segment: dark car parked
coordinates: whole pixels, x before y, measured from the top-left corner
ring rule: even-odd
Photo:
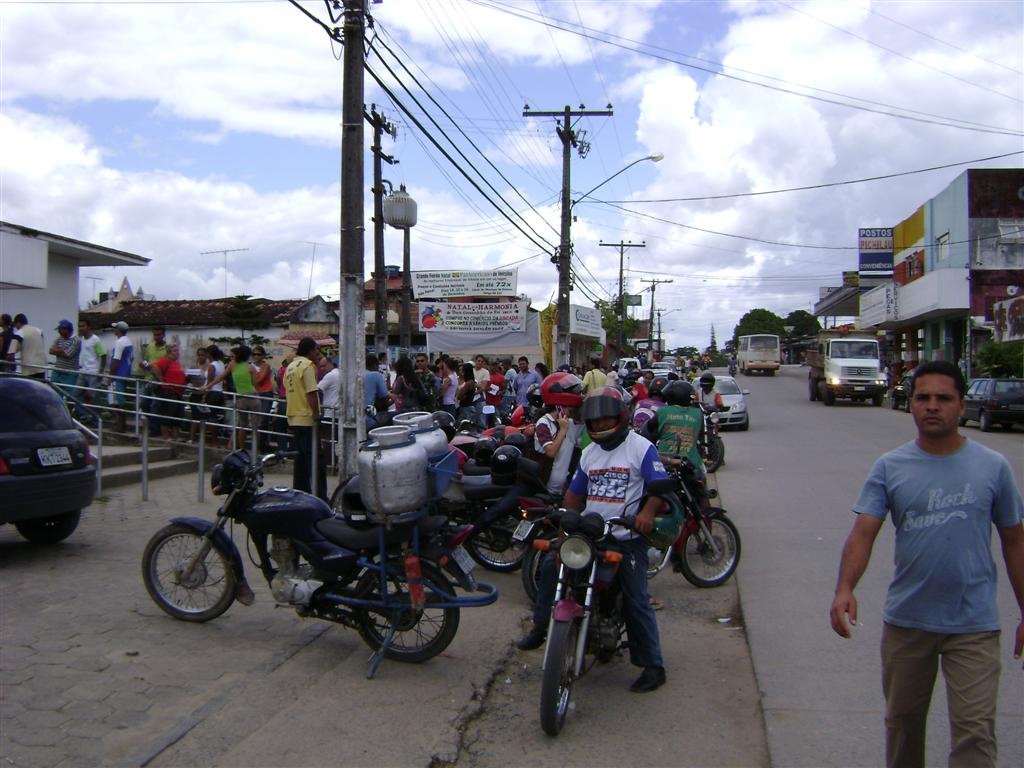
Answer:
[[[0,375],[0,524],[13,523],[21,535],[33,543],[54,543],[68,537],[78,525],[81,510],[93,502],[96,483],[95,467],[84,436],[75,426],[61,398],[51,387],[40,381],[9,375]]]
[[[890,396],[890,405],[893,410],[903,410],[909,413],[909,397],[911,374],[905,374],[900,379],[893,387]]]
[[[972,380],[966,393],[964,417],[959,420],[962,427],[967,421],[977,421],[981,430],[987,432],[995,425],[1001,425],[1008,428],[1015,424],[1024,424],[1024,379],[996,379],[989,378]]]

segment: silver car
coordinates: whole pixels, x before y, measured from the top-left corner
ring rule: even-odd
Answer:
[[[734,427],[742,431],[748,430],[750,425],[749,409],[746,397],[750,391],[741,389],[734,378],[730,376],[716,376],[715,389],[722,397],[723,405],[728,406],[729,410],[719,414],[719,423],[721,427]]]

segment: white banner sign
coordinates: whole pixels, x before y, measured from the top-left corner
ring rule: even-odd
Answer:
[[[413,290],[418,301],[427,298],[444,298],[478,296],[515,296],[517,292],[517,269],[505,269],[489,271],[412,271]]]
[[[420,310],[419,329],[424,332],[439,331],[483,332],[498,333],[523,330],[526,326],[527,301],[481,303],[433,302],[421,301],[419,303]]]
[[[576,334],[596,338],[600,338],[602,334],[602,318],[599,309],[570,304],[570,319],[569,330],[570,334]]]

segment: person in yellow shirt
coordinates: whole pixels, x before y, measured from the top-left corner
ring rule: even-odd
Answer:
[[[286,415],[290,430],[294,437],[294,449],[298,452],[293,469],[293,488],[312,493],[311,474],[314,447],[320,415],[316,369],[322,356],[314,339],[305,336],[299,342],[296,356],[285,371]],[[326,464],[324,451],[317,451],[316,495],[326,502]]]
[[[591,367],[583,377],[584,394],[588,394],[605,386],[609,383],[607,376],[601,367],[601,360],[597,357],[592,357],[589,361]]]

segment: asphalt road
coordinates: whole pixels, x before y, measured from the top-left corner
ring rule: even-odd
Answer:
[[[888,522],[878,538],[869,568],[858,589],[860,624],[849,641],[833,634],[828,618],[842,545],[853,523],[851,508],[870,467],[880,454],[916,437],[910,414],[841,401],[831,408],[807,400],[806,369],[787,365],[777,377],[738,377],[742,387],[750,390],[751,432],[726,434],[726,466],[718,473],[729,511],[744,535],[743,561],[737,577],[764,712],[773,766],[876,766],[884,764],[884,735],[879,652],[882,604],[892,571],[893,529]],[[993,534],[995,559],[1000,573],[999,597],[1004,649],[997,729],[1000,746],[999,764],[1015,768],[1024,765],[1024,678],[1020,662],[1012,660],[1012,634],[1018,614],[999,551],[998,537]],[[973,425],[962,428],[965,435],[1003,453],[1014,468],[1019,489],[1024,487],[1024,431],[982,433]],[[944,690],[940,681],[936,687],[929,723],[928,765],[945,765],[949,741]]]

